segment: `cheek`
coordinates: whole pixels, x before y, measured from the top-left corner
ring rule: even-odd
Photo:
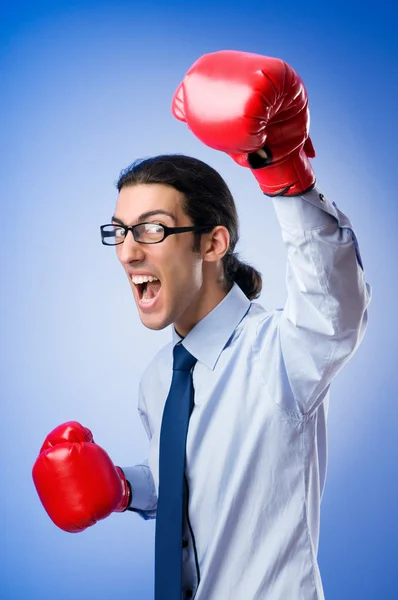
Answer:
[[[172,288],[177,292],[177,288],[180,294],[182,291],[184,296],[191,296],[197,292],[202,283],[202,271],[201,264],[193,253],[190,254],[186,253],[173,265],[173,270],[170,274],[170,280],[172,284]]]
[[[181,243],[184,241],[175,239],[171,236],[165,240],[164,248],[153,248],[152,260],[153,264],[161,266],[165,278],[163,282],[167,281],[167,287],[173,292],[184,288],[186,293],[189,293],[189,287],[195,288],[200,285],[202,276],[201,271],[201,262],[197,254],[192,251],[192,241]]]
[[[177,237],[178,236],[170,236],[161,244],[157,248],[153,248],[152,257],[153,261],[160,265],[161,264],[165,271],[173,275],[180,274],[180,273],[189,269],[189,264],[191,260],[191,248],[186,244],[181,244]]]

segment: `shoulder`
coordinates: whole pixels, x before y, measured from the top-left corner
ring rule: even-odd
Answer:
[[[258,349],[265,344],[266,344],[273,338],[275,339],[278,335],[278,329],[283,312],[283,308],[274,309],[270,311],[266,310],[260,303],[253,302],[247,317],[247,326],[253,339],[253,347]]]
[[[252,302],[250,308],[248,312],[245,320],[247,321],[245,325],[254,331],[256,335],[260,332],[265,330],[274,325],[278,322],[283,309],[276,309],[269,311],[263,307],[260,303],[256,302]]]
[[[266,310],[259,302],[251,302],[250,307],[248,311],[240,323],[239,323],[229,341],[230,344],[241,343],[245,340],[245,343],[249,345],[253,350],[264,344],[265,341],[273,331],[276,331],[282,313],[282,309],[277,309],[270,311]]]

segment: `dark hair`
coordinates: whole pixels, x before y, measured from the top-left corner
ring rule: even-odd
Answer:
[[[170,154],[137,160],[120,174],[117,184],[118,192],[124,187],[140,184],[162,184],[171,186],[183,194],[184,198],[182,209],[195,226],[210,224],[216,226],[221,225],[226,227],[230,236],[230,246],[223,258],[224,274],[228,287],[235,281],[250,300],[258,298],[262,288],[262,281],[261,274],[250,265],[239,260],[239,256],[234,250],[239,238],[239,229],[237,212],[233,197],[226,183],[217,171],[200,160],[180,154]],[[198,251],[200,247],[200,233],[195,233],[194,251]]]

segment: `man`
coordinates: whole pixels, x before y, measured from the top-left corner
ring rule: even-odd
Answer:
[[[133,510],[145,518],[157,518],[155,576],[156,599],[239,600],[319,600],[324,597],[317,561],[321,497],[326,473],[326,414],[331,380],[353,354],[364,334],[371,289],[366,285],[355,234],[347,217],[319,191],[309,159],[315,155],[308,133],[309,118],[307,94],[298,73],[281,60],[240,52],[224,51],[203,56],[191,67],[173,100],[173,114],[207,145],[230,154],[237,163],[251,170],[264,193],[272,198],[288,253],[287,280],[288,297],[284,309],[269,313],[253,301],[261,293],[261,276],[252,266],[241,263],[234,252],[238,237],[238,223],[233,199],[224,181],[210,166],[186,156],[160,156],[135,163],[119,177],[117,206],[111,224],[101,227],[103,244],[116,245],[117,256],[126,271],[143,325],[156,330],[172,325],[173,341],[159,352],[144,374],[140,385],[139,412],[150,442],[147,463],[133,467],[115,468],[107,454],[93,442],[91,431],[75,422],[61,425],[48,436],[34,467],[35,483],[46,510],[57,525],[68,531],[79,531],[116,511]]]

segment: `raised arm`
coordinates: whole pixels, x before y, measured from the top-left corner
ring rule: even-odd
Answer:
[[[370,297],[370,289],[365,280],[356,237],[348,218],[317,189],[315,176],[309,159],[314,157],[315,153],[309,134],[309,113],[307,92],[301,79],[294,69],[282,60],[239,51],[220,51],[200,57],[189,70],[175,93],[172,110],[175,117],[185,122],[195,135],[208,146],[225,152],[240,165],[249,169],[257,180],[263,193],[272,198],[288,254],[287,279],[288,299],[284,309],[262,323],[258,333],[268,385],[275,401],[285,408],[301,413],[311,412],[322,400],[332,377],[336,374],[356,348],[364,333],[367,317],[366,310]],[[275,364],[273,370],[269,368],[270,358]]]
[[[356,349],[364,334],[367,322],[367,308],[370,298],[370,287],[366,284],[356,236],[347,217],[315,187],[312,191],[296,197],[285,198],[277,197],[273,201],[287,251],[287,267],[286,280],[288,296],[284,310],[277,314],[271,326],[266,320],[260,325],[258,334],[264,367],[269,363],[268,356],[273,356],[273,369],[267,369],[267,383],[272,397],[282,408],[304,414],[313,412],[322,400],[332,379],[344,365]],[[274,332],[269,331],[269,327],[276,327]]]

